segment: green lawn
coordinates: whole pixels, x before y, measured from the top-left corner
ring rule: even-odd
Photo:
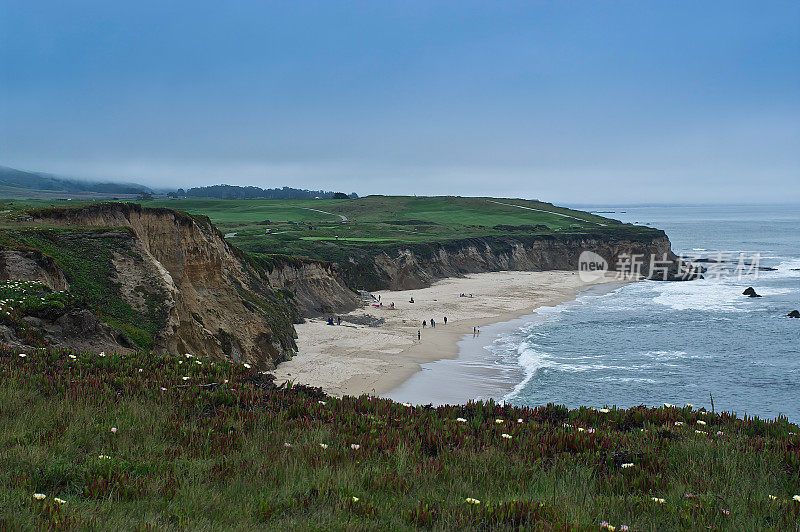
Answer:
[[[526,200],[502,200],[504,202],[582,218],[585,222],[564,218],[551,214],[488,203],[486,198],[370,196],[353,200],[163,200],[144,203],[150,205],[183,210],[192,214],[205,214],[219,225],[255,222],[265,220],[276,222],[340,222],[339,214],[347,217],[349,221],[361,223],[417,220],[451,226],[461,226],[528,225],[544,224],[552,228],[567,227],[577,224],[607,223],[608,219],[582,212],[554,206],[550,204]],[[315,209],[332,213],[328,215],[308,209]]]
[[[800,515],[800,429],[784,420],[760,421],[685,407],[568,410],[559,406],[520,408],[483,403],[433,408],[413,407],[369,397],[334,399],[302,387],[276,389],[269,380],[243,364],[141,353],[125,356],[38,350],[25,352],[0,348],[0,530],[59,528],[107,530],[241,529],[394,530],[432,529],[599,530],[603,522],[633,530],[798,530]]]
[[[229,241],[246,251],[264,254],[276,253],[297,255],[326,260],[337,261],[341,252],[347,256],[346,246],[361,245],[383,246],[401,243],[440,243],[468,238],[498,235],[523,235],[598,231],[619,228],[630,231],[631,227],[606,218],[537,201],[510,199],[498,200],[509,205],[499,205],[490,198],[379,196],[370,196],[353,200],[164,200],[147,202],[146,205],[171,208],[208,216],[225,234],[236,233]],[[338,250],[318,245],[325,242],[336,243]]]

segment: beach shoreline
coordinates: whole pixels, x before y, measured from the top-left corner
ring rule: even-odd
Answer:
[[[464,404],[472,400],[488,400],[503,401],[528,379],[525,369],[515,361],[511,364],[497,355],[493,347],[498,343],[502,343],[530,324],[548,319],[549,313],[540,312],[543,308],[554,309],[579,304],[584,297],[596,297],[617,291],[625,282],[609,282],[588,286],[578,291],[574,298],[565,300],[553,305],[542,305],[528,313],[485,324],[477,337],[470,333],[464,334],[456,343],[457,353],[455,357],[420,364],[420,369],[393,389],[382,394],[381,397],[414,404],[431,404],[435,406],[447,404]],[[512,340],[515,349],[519,340]]]
[[[611,273],[593,282],[583,282],[575,271],[558,271],[537,272],[507,271],[471,274],[464,277],[443,279],[426,288],[400,291],[377,291],[373,294],[384,306],[368,306],[340,316],[342,325],[327,325],[327,317],[311,319],[302,324],[296,325],[298,352],[292,360],[280,364],[274,372],[276,379],[320,387],[331,395],[388,395],[422,370],[422,365],[439,360],[457,359],[459,355],[459,341],[473,334],[473,328],[511,321],[532,314],[537,308],[554,306],[576,299],[581,292],[593,286],[621,282]],[[429,321],[432,317],[436,322],[436,327],[421,328],[422,320]],[[395,309],[389,310],[390,303],[395,303]]]

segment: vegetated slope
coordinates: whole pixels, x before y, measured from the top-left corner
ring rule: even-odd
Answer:
[[[143,208],[137,204],[108,203],[76,208],[43,209],[28,212],[28,222],[4,232],[2,243],[7,250],[19,254],[28,247],[53,260],[63,272],[75,305],[81,303],[104,322],[125,333],[132,345],[175,354],[194,353],[245,361],[266,369],[290,355],[295,348],[293,322],[299,319],[298,307],[290,290],[295,287],[301,296],[300,310],[311,312],[315,290],[329,290],[329,301],[355,306],[356,297],[337,281],[328,266],[317,262],[278,258],[251,260],[226,242],[208,220],[165,209]],[[19,330],[30,323],[14,323]],[[41,272],[28,278],[43,278]]]
[[[659,276],[661,270],[652,266],[665,267],[671,279],[682,278],[684,267],[672,252],[669,240],[663,231],[641,226],[635,226],[588,213],[559,207],[545,202],[511,199],[444,197],[396,197],[371,196],[350,200],[288,201],[182,201],[167,203],[189,211],[206,213],[230,236],[231,242],[252,253],[282,253],[335,262],[351,289],[402,289],[423,287],[442,277],[497,270],[517,270],[578,269],[578,257],[584,251],[592,251],[602,256],[613,270],[624,255],[638,255],[641,259],[642,274]],[[666,259],[667,264],[652,264]]]
[[[0,189],[3,197],[34,197],[42,193],[75,194],[79,196],[95,194],[108,195],[132,195],[144,192],[152,192],[146,187],[141,185],[126,183],[121,183],[80,181],[72,179],[67,179],[48,174],[24,171],[2,166],[0,166]]]
[[[516,407],[486,403],[438,407],[414,407],[368,396],[335,399],[307,387],[276,388],[269,377],[241,364],[217,363],[206,358],[172,358],[141,352],[124,356],[42,350],[23,352],[0,348],[0,528],[10,530],[41,528],[146,529],[311,529],[404,530],[409,529],[598,530],[605,525],[633,530],[797,530],[800,517],[800,428],[784,419],[765,421],[679,406],[567,410],[564,406]]]

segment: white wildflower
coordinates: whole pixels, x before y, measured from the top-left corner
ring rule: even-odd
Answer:
[[[116,433],[117,432],[117,428],[115,427],[111,427],[110,431],[113,433]]]
[[[65,504],[66,502],[66,500],[61,499],[56,497],[55,499],[54,497],[54,501],[59,504]]]
[[[707,423],[705,421],[701,420],[697,420],[697,424],[702,425],[706,425]]]
[[[609,413],[610,411],[611,410],[607,408],[603,408],[598,411],[601,413]]]
[[[248,369],[250,369],[252,366],[248,363],[244,363],[243,366]]]
[[[327,449],[328,447],[328,445],[324,443],[320,443],[319,446],[323,449]]]
[[[471,504],[478,505],[480,504],[480,500],[473,498],[466,498],[466,503]]]
[[[456,421],[462,423],[466,423],[467,421],[467,419],[459,417],[459,418],[456,419]]]
[[[650,499],[657,503],[662,504],[666,503],[665,499],[656,497],[653,497]]]
[[[504,423],[504,420],[499,418],[495,420],[496,425],[497,424],[501,424]]]
[[[46,495],[42,493],[34,493],[33,496],[36,500],[42,500],[46,498]]]
[[[504,433],[500,435],[505,439],[512,439],[512,436],[506,433]]]
[[[359,450],[361,446],[359,444],[355,444],[355,443],[350,445],[351,449],[355,450]]]
[[[356,503],[359,502],[360,499],[358,497],[354,496],[352,498],[352,502]]]
[[[634,467],[634,464],[632,463],[623,463],[622,465],[621,463],[621,468],[625,469],[629,468]]]

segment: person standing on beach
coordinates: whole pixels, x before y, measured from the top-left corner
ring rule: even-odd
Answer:
[[[445,325],[447,324],[447,318],[445,315],[443,320]]]
[[[433,328],[435,328],[435,320],[433,319],[430,320],[431,326]]]
[[[422,325],[423,328],[426,328],[427,326],[427,321],[425,320],[423,320]]]
[[[418,328],[418,341],[421,341],[421,332]]]

